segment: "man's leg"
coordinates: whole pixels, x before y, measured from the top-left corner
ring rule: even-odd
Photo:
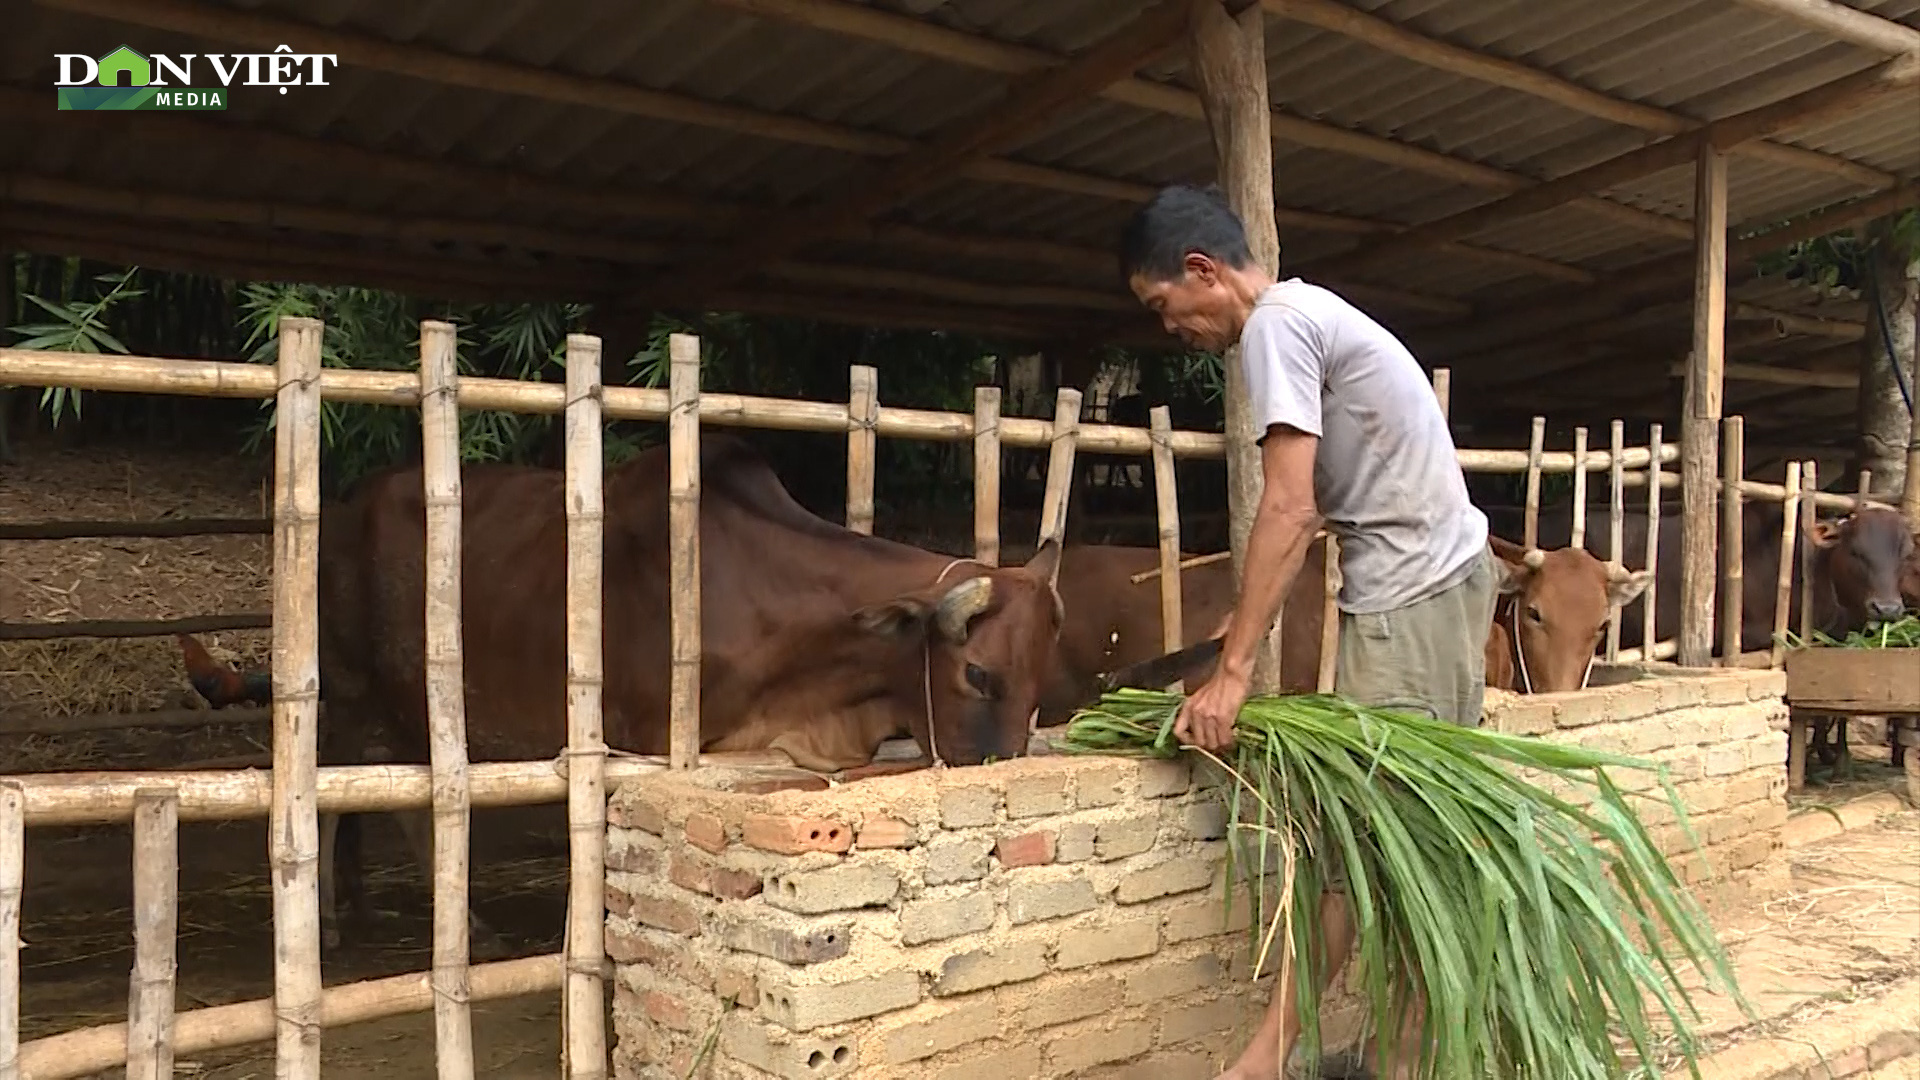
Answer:
[[[1290,977],[1277,980],[1269,1005],[1253,1038],[1234,1065],[1221,1075],[1220,1080],[1271,1080],[1283,1076],[1284,1063],[1300,1033],[1296,984]],[[1344,893],[1328,891],[1322,894],[1319,913],[1322,975],[1318,989],[1323,996],[1345,965],[1351,950],[1353,931],[1347,898]]]

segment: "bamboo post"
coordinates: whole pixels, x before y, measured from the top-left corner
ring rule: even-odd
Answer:
[[[1624,496],[1625,492],[1624,451],[1624,420],[1616,419],[1610,423],[1609,502],[1609,559],[1624,566]],[[1605,651],[1606,660],[1611,663],[1617,661],[1621,634],[1620,622],[1622,611],[1621,607],[1610,605]]]
[[[1047,480],[1044,492],[1039,538],[1040,543],[1052,539],[1064,544],[1067,512],[1072,486],[1081,402],[1081,392],[1071,387],[1063,387],[1058,390],[1052,433]]]
[[[1661,511],[1660,452],[1662,441],[1662,424],[1652,423],[1649,429],[1650,460],[1648,465],[1646,547],[1645,554],[1646,568],[1654,572],[1643,594],[1643,629],[1641,655],[1643,662],[1653,659],[1657,641],[1656,632],[1659,532]]]
[[[1800,498],[1801,463],[1789,460],[1786,464],[1780,551],[1769,663],[1772,668],[1780,668],[1784,662],[1785,647],[1784,638],[1790,626],[1790,612]]]
[[[1706,667],[1712,655],[1718,501],[1713,498],[1718,469],[1718,440],[1722,412],[1725,350],[1728,152],[1707,139],[1699,144],[1696,162],[1696,187],[1694,216],[1695,264],[1691,350],[1687,362],[1681,432],[1682,513],[1678,664],[1684,667]]]
[[[1804,641],[1811,638],[1813,627],[1813,565],[1817,546],[1814,540],[1814,528],[1817,520],[1818,488],[1816,460],[1809,459],[1803,462],[1801,474],[1800,568],[1801,572],[1800,635]]]
[[[1339,566],[1339,545],[1335,536],[1329,531],[1324,540],[1323,601],[1321,638],[1316,683],[1317,693],[1331,693],[1335,688],[1339,634],[1339,614],[1336,597],[1343,582]]]
[[[856,532],[870,535],[873,531],[876,452],[876,427],[878,418],[877,371],[872,366],[854,365],[849,370],[850,392],[848,442],[846,509],[847,527]]]
[[[979,386],[975,392],[973,461],[974,473],[974,513],[975,559],[988,566],[997,566],[999,557],[999,515],[1002,468],[999,432],[1002,392],[998,386]]]
[[[434,995],[436,1072],[440,1080],[471,1080],[474,1072],[469,996],[469,900],[470,806],[462,650],[462,498],[457,364],[454,326],[429,319],[421,324],[420,357],[422,465],[425,511],[425,597],[424,663],[432,790],[433,879],[432,976]]]
[[[699,363],[699,338],[679,333],[670,338],[670,391],[672,399],[669,427],[671,485],[669,506],[671,587],[671,724],[670,763],[676,769],[693,767],[700,749],[701,578],[699,511],[700,485],[700,428],[702,408]]]
[[[1859,473],[1854,509],[1856,513],[1867,506],[1872,482],[1872,469],[1861,469]]]
[[[599,1080],[608,1074],[603,977],[606,809],[605,772],[607,755],[603,727],[603,560],[604,544],[601,339],[585,334],[569,334],[566,341],[566,405],[564,417],[567,544],[567,801],[569,844],[569,893],[565,942],[566,966],[563,1008],[562,1072],[566,1080]],[[682,595],[692,588],[671,576],[674,620],[674,705],[671,720],[676,755],[687,719],[680,709],[678,652]],[[698,341],[689,355],[682,334],[670,339],[670,379],[677,401],[690,365],[697,381]],[[676,481],[683,461],[679,421],[681,410],[675,407],[671,461]],[[670,525],[681,525],[681,492],[677,483],[670,493]],[[676,528],[672,565],[678,571],[679,538]],[[691,726],[697,735],[696,713]]]
[[[133,830],[133,909],[135,960],[129,999],[127,1031],[127,1080],[169,1080],[173,1076],[178,886],[178,795],[170,789],[145,789],[136,794]]]
[[[1540,503],[1543,447],[1545,430],[1545,417],[1534,416],[1532,423],[1527,461],[1525,499],[1524,546],[1530,549],[1536,546],[1538,534],[1538,522]]]
[[[1172,428],[1169,406],[1159,405],[1150,409],[1150,432],[1153,439],[1153,463],[1158,524],[1160,595],[1163,651],[1169,653],[1179,650],[1184,642],[1181,576],[1180,567],[1181,535],[1175,465],[1170,438]]]
[[[0,1080],[19,1080],[21,1075],[19,1058],[20,1040],[20,935],[24,880],[25,797],[20,785],[0,779]]]
[[[302,317],[281,317],[278,328],[274,532],[272,659],[272,796],[269,826],[275,948],[276,1080],[319,1080],[322,1038],[317,825],[318,588],[321,321]]]
[[[1574,428],[1572,519],[1570,546],[1576,549],[1584,548],[1586,525],[1588,438],[1588,429],[1582,425]]]
[[[1722,664],[1731,666],[1738,663],[1742,650],[1744,567],[1744,518],[1741,486],[1744,470],[1744,423],[1742,415],[1724,418],[1723,426],[1720,557],[1720,575],[1721,613],[1720,642]]]
[[[1450,368],[1435,368],[1432,373],[1432,384],[1435,396],[1443,417],[1450,419]]]

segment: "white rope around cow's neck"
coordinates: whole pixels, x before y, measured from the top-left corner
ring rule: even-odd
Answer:
[[[927,732],[928,752],[932,768],[943,769],[947,766],[938,752],[935,728],[933,698],[931,688],[931,632],[923,636],[923,694],[924,720]],[[978,561],[970,558],[955,558],[947,563],[935,580],[934,585],[940,584],[951,570],[962,563]]]

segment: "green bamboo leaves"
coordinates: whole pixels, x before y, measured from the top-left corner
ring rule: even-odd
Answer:
[[[1664,799],[1685,829],[1685,810],[1662,769],[1641,759],[1362,707],[1331,694],[1254,698],[1241,711],[1234,750],[1221,758],[1182,746],[1171,734],[1181,696],[1125,689],[1077,715],[1066,731],[1069,752],[1166,757],[1199,752],[1226,770],[1230,818],[1229,873],[1253,902],[1256,964],[1295,984],[1306,1059],[1319,1060],[1320,897],[1329,875],[1343,874],[1351,902],[1357,975],[1372,1009],[1382,1066],[1392,1067],[1392,1033],[1423,1001],[1416,1073],[1422,1077],[1575,1080],[1661,1075],[1655,1062],[1676,1052],[1694,1077],[1700,1048],[1688,1024],[1699,1017],[1677,969],[1688,963],[1748,1012],[1717,939],[1631,805],[1633,798]],[[1653,780],[1636,793],[1617,786],[1608,769],[1647,771]]]

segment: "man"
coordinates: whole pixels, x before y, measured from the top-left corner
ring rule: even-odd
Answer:
[[[1257,645],[1269,630],[1322,520],[1340,540],[1341,590],[1336,690],[1361,703],[1414,710],[1459,724],[1478,726],[1482,715],[1485,634],[1493,616],[1497,585],[1485,515],[1470,503],[1448,427],[1418,362],[1389,331],[1327,289],[1294,278],[1279,282],[1251,257],[1242,224],[1217,190],[1178,186],[1159,192],[1123,229],[1121,268],[1136,296],[1190,347],[1221,352],[1237,343],[1261,454],[1264,489],[1249,537],[1240,596],[1223,628],[1225,640],[1214,676],[1185,702],[1173,730],[1184,742],[1214,751],[1228,748],[1245,699]],[[1280,986],[1254,1039],[1221,1080],[1272,1080],[1298,1036],[1293,986]],[[1325,988],[1343,967],[1353,942],[1351,918],[1336,867],[1320,906]],[[1405,1076],[1417,1051],[1403,1033],[1418,1031],[1418,1017],[1405,1017],[1396,1061]]]

